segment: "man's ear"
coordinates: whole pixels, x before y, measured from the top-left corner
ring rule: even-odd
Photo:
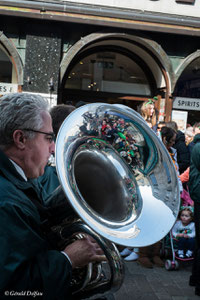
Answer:
[[[25,146],[26,136],[25,138],[24,134],[22,130],[15,130],[13,134],[13,139],[14,143],[18,149],[19,149],[23,150]]]
[[[164,137],[163,140],[164,145],[167,145],[168,144],[166,140],[166,137]]]

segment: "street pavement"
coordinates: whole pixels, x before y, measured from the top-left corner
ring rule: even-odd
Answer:
[[[180,262],[179,270],[168,271],[164,268],[155,267],[152,269],[145,268],[138,264],[136,260],[132,262],[125,262],[125,276],[123,284],[119,290],[113,295],[108,295],[108,300],[196,300],[200,300],[200,297],[194,295],[194,287],[190,287],[188,283],[189,277],[191,273],[192,261]]]

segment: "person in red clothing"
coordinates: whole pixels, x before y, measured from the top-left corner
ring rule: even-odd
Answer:
[[[180,178],[182,183],[185,183],[189,181],[189,175],[190,167],[189,167],[185,170],[186,171],[182,173],[179,177]]]
[[[102,135],[106,135],[107,124],[106,120],[103,120],[101,129]]]

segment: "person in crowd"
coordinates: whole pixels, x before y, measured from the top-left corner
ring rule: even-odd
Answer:
[[[150,246],[144,247],[140,247],[139,249],[137,262],[142,266],[148,268],[153,268],[154,263],[157,267],[164,267],[164,263],[160,257],[161,241],[158,241],[158,242]]]
[[[159,121],[158,125],[157,126],[157,131],[161,131],[162,127],[163,127],[167,124],[166,123],[165,121]]]
[[[189,192],[188,184],[189,182],[189,177],[190,167],[188,167],[179,177],[181,181],[183,186],[183,190],[181,194],[181,205],[184,206],[194,206],[194,202],[191,198]]]
[[[104,120],[102,121],[101,132],[104,137],[106,134],[107,124],[106,120]]]
[[[75,104],[75,108],[78,108],[85,105],[89,104],[89,102],[86,102],[81,100],[79,101]]]
[[[138,260],[139,263],[143,266],[148,268],[152,268],[154,263],[158,266],[163,267],[164,265],[163,261],[159,258],[160,252],[160,242],[148,247],[136,248],[124,248],[120,253],[122,257],[126,257],[123,259],[126,261],[131,261]],[[147,101],[143,102],[140,109],[140,113],[141,115],[147,123],[149,127],[155,130],[156,122],[156,115],[155,111],[154,102],[150,99]],[[153,262],[152,264],[151,260],[151,258]]]
[[[137,258],[138,263],[143,266],[147,268],[153,268],[153,264],[154,264],[159,267],[164,267],[164,262],[161,260],[160,255],[161,243],[160,241],[150,246],[144,247],[140,247],[139,250],[140,251],[136,250],[134,251],[125,258],[125,260],[131,260],[128,258],[135,258],[135,261]],[[153,129],[151,125],[151,122],[147,120],[148,125]],[[125,254],[128,252],[125,248],[124,253]],[[138,251],[139,252],[137,254],[136,251]]]
[[[156,131],[157,125],[157,120],[155,107],[154,102],[152,99],[148,99],[147,101],[144,101],[139,109],[139,112],[144,119],[145,121],[149,121],[152,125],[153,130]]]
[[[175,145],[176,135],[177,135],[175,129],[174,131],[171,127],[164,126],[161,130],[162,141],[165,146],[167,149],[178,173],[179,173],[179,169],[176,156],[176,152],[177,152],[173,147],[174,143]]]
[[[120,253],[123,258],[124,256],[124,260],[127,261],[134,261],[138,259],[138,248],[124,248]]]
[[[47,193],[49,197],[55,189],[60,185],[57,174],[55,166],[55,159],[54,154],[52,154],[46,167],[45,166],[45,171],[43,175],[39,177],[38,176],[38,181],[43,187]],[[65,119],[71,112],[75,110],[75,107],[71,105],[60,104],[55,106],[50,109],[50,114],[52,119],[52,123],[53,131],[56,138],[60,127]]]
[[[0,103],[0,213],[0,221],[1,225],[0,230],[1,243],[0,252],[0,260],[2,276],[0,276],[0,299],[8,299],[4,291],[25,291],[36,292],[40,294],[44,300],[55,299],[72,299],[70,284],[72,277],[72,270],[78,267],[82,267],[90,262],[99,262],[105,259],[102,251],[96,242],[90,237],[86,235],[81,239],[74,241],[63,249],[59,249],[48,239],[47,228],[49,229],[50,212],[54,211],[53,206],[50,211],[45,205],[45,191],[38,183],[37,178],[44,173],[44,169],[50,156],[55,151],[54,136],[52,126],[51,117],[48,111],[48,107],[47,103],[41,96],[24,93],[17,93],[15,94],[8,94],[2,97]]]
[[[179,172],[180,174],[182,173],[189,167],[190,163],[190,153],[185,141],[185,135],[182,131],[178,130],[178,127],[176,122],[175,121],[171,121],[166,123],[166,126],[172,128],[176,133],[176,138],[173,148],[177,150],[177,160],[179,168]]]
[[[187,146],[193,141],[194,135],[193,127],[191,126],[187,128],[186,127],[185,134],[185,141]]]
[[[166,147],[171,158],[174,164],[179,180],[179,188],[181,193],[183,189],[182,184],[182,183],[179,176],[180,175],[179,170],[179,166],[177,160],[177,150],[173,148],[173,146],[176,140],[176,136],[177,134],[175,130],[174,130],[170,127],[164,126],[163,128],[162,126],[161,133],[162,141],[165,146]]]
[[[174,121],[168,121],[170,122],[166,122],[165,125],[167,127],[169,127],[173,129],[176,133],[177,135],[178,127],[178,126],[176,122]]]
[[[200,122],[196,122],[193,126],[193,130],[194,134],[195,135],[200,133]]]
[[[164,127],[166,123],[164,122],[166,121],[161,121],[157,124],[156,135],[160,138],[158,139],[162,140],[161,137],[161,131],[162,127]]]
[[[182,204],[186,205],[186,199],[183,199],[186,197],[186,193],[189,196],[188,191],[187,182],[189,179],[189,165],[188,167],[185,171],[180,174],[178,161],[177,160],[177,152],[179,151],[174,148],[174,145],[177,139],[176,137],[178,133],[177,132],[177,126],[176,122],[170,122],[165,125],[170,125],[169,127],[167,126],[162,128],[161,132],[162,140],[168,151],[171,157],[176,169],[178,177],[179,182],[180,194],[182,202]],[[189,202],[188,204],[192,205],[193,201],[190,197],[188,197],[187,201]],[[175,137],[175,141],[174,143],[174,139]]]
[[[196,134],[193,141],[194,145],[191,154],[191,159],[189,177],[189,188],[190,196],[194,202],[194,218],[196,234],[195,245],[194,258],[192,270],[192,273],[190,277],[189,283],[191,286],[195,286],[195,294],[199,296],[200,296],[200,187],[199,189],[200,183],[200,134],[196,132]]]
[[[54,106],[50,109],[50,113],[52,120],[52,125],[55,136],[57,137],[58,132],[63,122],[67,117],[70,113],[76,109],[73,105],[60,104],[55,106]]]
[[[178,257],[183,259],[184,258],[191,258],[193,255],[194,248],[195,242],[195,225],[193,219],[193,207],[189,206],[185,206],[187,207],[181,207],[178,219],[172,229],[172,237],[176,239],[177,251]]]
[[[188,183],[189,181],[189,175],[190,167],[188,167],[179,177],[182,183],[185,184],[183,183]]]
[[[188,167],[184,172],[179,175],[180,179],[183,185],[183,191],[181,194],[181,202],[183,206],[193,206],[194,204],[194,203],[189,194],[188,188],[189,178],[190,167]],[[185,134],[186,145],[188,146],[188,150],[191,142],[193,141],[194,137],[194,133],[193,128],[192,126],[188,124],[189,125],[186,129]]]
[[[192,141],[188,144],[188,147],[190,154],[191,155],[193,147],[195,146],[197,140],[199,139],[200,135],[200,122],[196,122],[193,126],[193,132],[194,136]]]
[[[152,129],[153,126],[152,125],[151,121],[149,120],[146,121],[146,122],[148,126]]]
[[[153,266],[152,261],[158,266],[163,267],[164,265],[163,261],[159,258],[160,254],[161,242],[159,242],[151,246],[139,248],[139,257],[137,261],[143,266],[148,268],[152,268]],[[176,132],[171,128],[165,126],[161,128],[161,135],[163,143],[167,149],[171,157],[178,174],[179,176],[179,170],[176,158],[176,151],[172,146],[174,145],[176,137]],[[180,179],[179,180],[180,190],[182,193],[182,184]]]

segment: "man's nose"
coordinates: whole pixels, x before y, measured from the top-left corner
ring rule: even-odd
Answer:
[[[53,154],[55,153],[55,142],[53,140],[50,146],[50,153]]]

